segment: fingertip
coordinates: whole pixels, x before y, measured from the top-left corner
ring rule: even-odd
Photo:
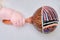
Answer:
[[[1,21],[5,24],[12,24],[10,20],[3,20]]]

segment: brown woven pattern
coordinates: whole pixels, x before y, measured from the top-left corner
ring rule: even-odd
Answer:
[[[32,18],[32,24],[34,24],[36,28],[40,31],[42,31],[42,25],[41,14],[41,9],[43,8],[39,8],[34,14]]]

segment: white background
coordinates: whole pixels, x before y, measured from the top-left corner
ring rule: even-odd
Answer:
[[[20,28],[9,25],[6,25],[1,22],[0,23],[0,40],[60,40],[60,24],[59,26],[60,22],[59,22],[58,26],[54,32],[47,34],[42,33],[37,31],[34,27],[34,26],[30,24],[26,24],[22,27],[20,27]],[[4,6],[8,8],[11,8],[22,13],[25,18],[27,18],[33,15],[36,10],[42,6],[46,5],[49,6],[53,7],[57,12],[59,17],[60,17],[60,9],[59,11],[60,7],[60,0],[4,0]]]

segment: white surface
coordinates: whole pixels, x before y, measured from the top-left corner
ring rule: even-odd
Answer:
[[[60,40],[60,26],[59,24],[58,26],[54,32],[48,34],[44,34],[40,32],[39,32],[35,29],[33,25],[29,24],[25,24],[23,27],[17,28],[13,26],[2,24],[4,23],[0,22],[0,40]],[[22,14],[23,14],[25,18],[32,16],[37,9],[42,6],[47,5],[52,7],[56,10],[59,15],[60,18],[60,9],[59,11],[60,7],[60,0],[4,0],[4,6],[8,8],[12,8],[12,9],[22,12]],[[60,22],[58,23],[60,24]]]

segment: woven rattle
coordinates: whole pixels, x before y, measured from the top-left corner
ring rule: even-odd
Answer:
[[[51,32],[57,27],[58,23],[59,19],[58,21],[58,16],[55,10],[52,8],[48,6],[44,6],[40,8],[39,8],[32,17],[27,20],[31,20],[30,23],[34,24],[37,29],[42,32],[46,33],[50,33]]]

